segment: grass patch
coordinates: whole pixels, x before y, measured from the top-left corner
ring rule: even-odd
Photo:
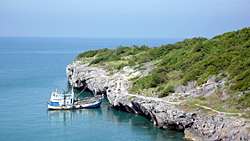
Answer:
[[[90,62],[96,58],[92,57],[82,57],[80,58],[75,58],[74,61],[78,61],[85,62],[85,61]]]
[[[225,114],[226,117],[238,117],[240,115],[238,114]]]
[[[116,61],[106,62],[102,64],[105,65],[104,68],[105,69],[107,69],[109,71],[113,71],[113,69],[119,69],[117,70],[123,69],[123,67],[129,62],[126,60],[118,60],[120,61]],[[106,63],[110,64],[106,66],[105,64],[108,64]],[[96,64],[95,65],[91,65],[91,66],[95,66]],[[99,63],[98,65],[100,65]]]
[[[206,103],[205,103],[199,99],[192,99],[185,102],[185,103],[189,105],[199,104],[200,105],[205,106],[208,104]]]
[[[151,66],[159,63],[160,61],[161,63],[161,59],[159,60],[157,60],[148,64],[147,65],[147,66]]]
[[[226,111],[225,110],[224,108],[220,106],[215,104],[215,105],[212,106],[212,109],[222,112]]]
[[[167,76],[171,79],[169,80],[179,80],[183,78],[182,71],[172,71],[168,73],[167,72]]]
[[[236,92],[233,92],[230,90],[225,91],[230,95],[230,98],[226,100],[221,100],[223,96],[221,90],[216,90],[215,93],[207,97],[203,98],[199,98],[201,101],[206,100],[210,101],[210,103],[205,106],[207,106],[215,110],[223,112],[236,113],[242,112],[238,109],[236,109],[236,105],[238,105],[237,102],[237,94],[234,93]],[[231,108],[225,109],[223,108],[223,106],[229,107]],[[229,87],[225,87],[226,90]]]
[[[250,115],[248,114],[243,114],[243,115],[239,117],[241,118],[250,119]]]
[[[148,97],[152,97],[152,91],[151,90],[147,90],[142,92]]]
[[[202,113],[204,113],[216,116],[217,115],[219,114],[216,112],[211,111],[213,110],[203,108],[203,107],[196,105],[195,104],[196,102],[201,103],[196,100],[190,100],[185,102],[184,102],[176,107],[178,107],[178,108],[186,112],[194,112],[194,110],[199,109],[200,109]],[[186,104],[187,103],[189,104]]]
[[[180,100],[184,100],[184,97],[180,96],[182,97],[177,98]]]
[[[132,98],[136,98],[136,96],[132,96],[127,100],[131,100]]]
[[[237,109],[231,107],[229,108],[228,108],[227,112],[232,113],[240,113],[241,111]]]
[[[148,97],[152,97],[152,90],[139,90],[137,91],[139,95],[147,96]]]

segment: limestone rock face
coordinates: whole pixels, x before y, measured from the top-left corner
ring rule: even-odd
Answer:
[[[109,105],[112,107],[129,112],[143,115],[147,117],[159,128],[169,130],[173,130],[184,131],[185,135],[185,138],[193,140],[207,141],[208,140],[246,140],[246,141],[250,139],[250,135],[248,129],[250,127],[248,123],[246,123],[244,119],[237,119],[233,118],[231,119],[227,119],[223,117],[216,117],[208,115],[202,114],[198,111],[191,113],[184,112],[180,110],[169,104],[159,101],[155,101],[155,99],[146,97],[138,96],[134,96],[126,94],[118,93],[107,93],[107,97],[109,101]]]
[[[66,72],[70,85],[78,89],[82,89],[86,86],[91,91],[95,89],[97,90],[97,92],[101,93],[106,91],[106,88],[108,84],[108,78],[109,77],[105,76],[106,72],[102,67],[87,67],[84,65],[78,65],[77,63],[73,63],[73,64],[68,65],[66,69]]]
[[[187,94],[187,100],[202,96],[203,97],[207,97],[211,95],[212,94],[214,94],[216,89],[221,89],[222,91],[225,86],[224,84],[227,80],[227,78],[223,78],[217,82],[215,80],[216,75],[212,75],[214,76],[210,77],[206,83],[200,85],[195,87],[196,83],[196,81],[189,81],[187,86],[185,86],[182,84],[179,86],[175,88],[175,93],[178,94]],[[225,98],[223,99],[228,99],[229,97],[230,96],[226,94],[224,90],[224,92]],[[218,74],[217,76],[219,76]]]
[[[164,99],[147,97],[128,94],[127,88],[132,87],[132,82],[127,80],[128,78],[138,76],[146,72],[137,71],[136,73],[131,67],[125,67],[122,71],[110,76],[106,76],[106,71],[101,67],[85,67],[88,65],[79,65],[79,62],[75,62],[67,66],[66,71],[69,82],[75,88],[82,89],[86,87],[90,90],[95,89],[100,93],[106,93],[111,107],[129,112],[146,116],[160,129],[184,131],[185,135],[185,138],[195,140],[248,140],[250,139],[249,128],[249,124],[243,119],[238,119],[234,118],[228,119],[219,116],[215,117],[209,115],[201,114],[200,111],[195,111],[194,113],[190,113],[182,111],[170,104],[170,96]],[[187,95],[187,99],[191,99],[199,96],[203,96],[205,97],[211,95],[219,86],[223,91],[224,84],[227,80],[223,78],[217,82],[214,81],[215,76],[211,76],[205,84],[195,87],[197,81],[188,82],[188,86],[181,85],[175,89],[175,94],[181,93]],[[225,99],[229,98],[225,91],[222,92]],[[152,70],[155,66],[146,68],[146,71]]]
[[[178,93],[184,93],[191,90],[192,89],[193,89],[196,83],[196,81],[189,81],[187,86],[185,86],[181,84],[179,87],[175,88],[175,92]]]

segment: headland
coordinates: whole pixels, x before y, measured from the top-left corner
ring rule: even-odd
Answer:
[[[209,40],[205,38],[200,38],[185,39],[184,41],[166,45],[159,47],[150,48],[144,45],[139,47],[135,45],[130,47],[125,47],[119,46],[114,50],[104,49],[89,51],[79,54],[73,62],[67,66],[66,71],[69,82],[74,88],[81,89],[87,86],[89,90],[96,89],[97,93],[105,93],[109,101],[109,105],[117,109],[145,116],[157,127],[167,130],[171,130],[184,131],[186,139],[195,140],[250,140],[249,127],[250,105],[249,101],[250,93],[250,66],[249,62],[250,42],[250,28],[243,28],[245,29],[226,33],[217,36]]]

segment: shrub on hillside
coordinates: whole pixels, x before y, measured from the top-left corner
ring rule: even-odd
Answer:
[[[158,89],[154,92],[159,92],[165,88],[164,86],[162,86],[158,87]]]
[[[174,93],[175,92],[174,87],[175,86],[168,86],[161,94],[160,93],[158,97],[160,97],[161,98],[169,95],[169,93]]]

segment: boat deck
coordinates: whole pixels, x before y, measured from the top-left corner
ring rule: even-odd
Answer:
[[[100,97],[96,96],[98,97],[86,98],[78,99],[80,100],[76,102],[80,105],[81,105],[93,103],[100,100],[98,99],[102,97]]]

